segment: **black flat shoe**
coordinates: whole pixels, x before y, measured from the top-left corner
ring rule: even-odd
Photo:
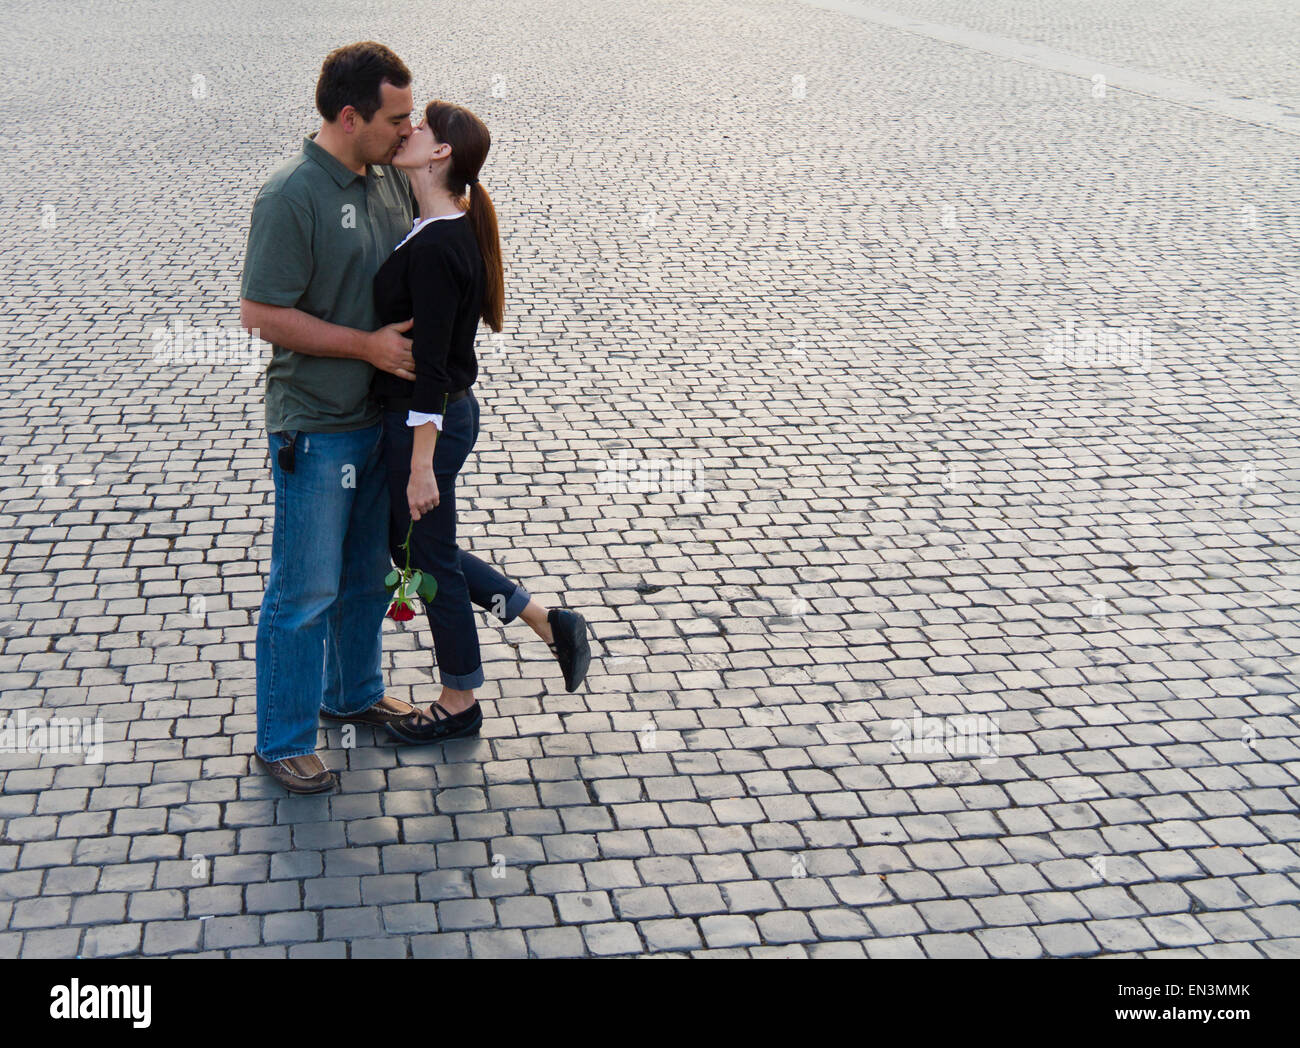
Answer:
[[[483,721],[481,708],[477,700],[471,707],[457,714],[450,714],[436,702],[432,706],[434,718],[429,717],[418,709],[406,717],[386,723],[387,730],[401,741],[415,744],[438,743],[478,734]]]
[[[553,634],[553,641],[548,646],[562,669],[566,689],[570,692],[576,691],[585,678],[590,662],[590,651],[587,622],[581,614],[567,609],[552,609],[548,614],[548,621]]]

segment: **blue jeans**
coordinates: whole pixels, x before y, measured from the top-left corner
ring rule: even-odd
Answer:
[[[294,471],[286,474],[279,465],[277,450],[289,443],[290,434],[267,434],[275,492],[275,512],[270,571],[256,635],[257,753],[269,761],[315,752],[320,710],[347,715],[363,711],[384,697],[381,669],[381,630],[389,596],[383,580],[389,570],[388,507],[381,425],[339,433],[298,433]]]
[[[425,605],[442,685],[455,690],[469,690],[484,684],[476,626],[471,603],[487,610],[504,623],[515,619],[531,600],[527,590],[457,545],[455,482],[479,434],[480,405],[472,393],[448,406],[436,443],[433,466],[440,497],[439,506],[411,525],[407,489],[415,431],[406,425],[407,411],[384,412],[383,426],[390,499],[390,543],[393,562],[400,567],[405,565],[406,553],[399,548],[411,526],[410,566],[432,576],[438,584],[435,599]]]

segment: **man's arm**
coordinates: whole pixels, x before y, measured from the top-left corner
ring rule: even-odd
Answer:
[[[361,359],[379,369],[411,381],[415,380],[414,359],[411,352],[412,341],[401,334],[411,328],[412,320],[383,327],[371,333],[327,322],[296,308],[272,305],[241,298],[240,303],[241,326],[247,331],[257,330],[260,338],[290,350],[312,356]]]
[[[411,342],[400,333],[410,327],[411,321],[368,332],[326,322],[297,308],[311,280],[314,219],[311,210],[280,190],[263,188],[255,199],[250,222],[240,294],[241,325],[251,333],[255,328],[262,339],[290,350],[312,356],[361,359],[380,369],[407,379],[415,379]]]

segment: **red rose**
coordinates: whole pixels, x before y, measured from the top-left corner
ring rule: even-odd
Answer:
[[[409,621],[414,618],[414,611],[410,604],[403,601],[393,603],[388,612],[387,616],[398,622]]]

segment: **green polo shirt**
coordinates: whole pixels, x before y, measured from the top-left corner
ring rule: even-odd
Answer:
[[[253,206],[241,287],[241,298],[276,306],[293,307],[331,323],[366,331],[378,328],[371,281],[384,259],[412,229],[414,207],[406,175],[391,166],[369,166],[364,177],[352,171],[309,137],[304,140],[301,153],[278,167],[260,189]],[[265,417],[268,431],[343,432],[377,424],[382,416],[369,390],[374,368],[363,360],[313,356],[274,345],[265,383]]]

